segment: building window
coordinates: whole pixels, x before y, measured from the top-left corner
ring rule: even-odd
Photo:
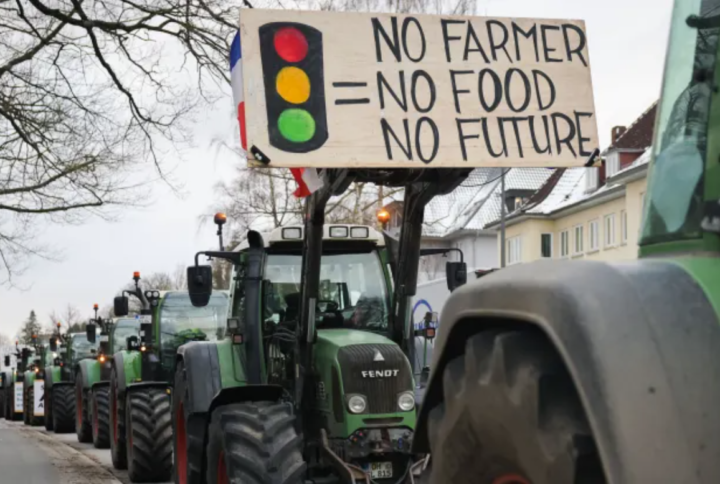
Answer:
[[[507,240],[507,264],[510,265],[519,263],[522,259],[522,240],[520,236],[516,236]]]
[[[566,230],[560,233],[560,257],[567,257],[569,254],[569,232],[570,231]]]
[[[615,151],[607,155],[606,160],[606,177],[608,178],[613,176],[620,171],[620,156],[619,152]]]
[[[620,214],[621,232],[621,243],[626,243],[628,238],[627,214],[627,210],[621,210]]]
[[[585,179],[585,192],[591,192],[597,189],[599,185],[599,169],[594,167],[585,168],[586,172]]]
[[[599,236],[600,232],[599,225],[599,221],[597,219],[589,222],[589,251],[595,251],[599,250]]]
[[[604,221],[604,234],[605,232],[604,245],[606,247],[611,247],[615,245],[615,214],[610,214],[605,216]]]
[[[553,240],[552,238],[552,234],[548,233],[542,233],[541,236],[541,258],[552,258],[552,244]]]
[[[584,229],[583,225],[579,225],[574,227],[574,244],[573,249],[574,247],[573,255],[583,254],[584,233]]]

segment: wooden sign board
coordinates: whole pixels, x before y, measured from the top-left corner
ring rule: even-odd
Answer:
[[[598,145],[598,139],[587,40],[583,21],[553,20],[247,9],[241,13],[240,30],[248,160],[255,166],[261,161],[269,167],[336,167],[385,168],[513,166],[518,167],[580,167]]]

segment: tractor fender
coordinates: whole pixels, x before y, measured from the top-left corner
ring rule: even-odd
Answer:
[[[208,412],[214,397],[222,390],[221,372],[216,342],[203,342],[196,341],[186,343],[178,348],[177,356],[178,360],[183,362],[186,374],[187,388],[187,399],[185,403],[188,414]]]
[[[91,367],[92,365],[98,363],[94,360],[82,360],[75,366],[75,375],[80,375],[82,384],[83,390],[86,390],[90,388],[92,382],[93,370]]]
[[[124,360],[124,352],[120,352],[113,355],[112,364],[115,369],[117,376],[118,386],[118,390],[120,397],[124,396],[126,387],[126,380]]]
[[[54,367],[47,367],[44,371],[44,377],[45,387],[46,391],[51,391],[53,384],[53,371]]]
[[[720,452],[720,414],[716,411],[720,397],[720,367],[716,364],[720,338],[718,318],[701,287],[680,265],[668,260],[655,259],[617,263],[585,261],[541,261],[509,267],[469,283],[453,292],[444,306],[433,355],[431,376],[419,414],[413,448],[417,452],[429,452],[427,419],[430,411],[443,401],[443,373],[448,361],[464,353],[465,343],[472,335],[487,329],[540,330],[545,334],[564,362],[576,386],[602,459],[608,483],[653,482],[720,482],[720,462],[715,458]]]

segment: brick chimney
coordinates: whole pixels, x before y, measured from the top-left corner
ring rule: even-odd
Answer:
[[[627,131],[627,127],[623,126],[616,126],[612,128],[611,133],[611,146],[615,144],[620,137]]]

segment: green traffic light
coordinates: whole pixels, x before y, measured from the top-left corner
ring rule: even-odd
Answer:
[[[293,109],[285,109],[280,115],[278,119],[278,128],[283,137],[292,142],[303,143],[312,139],[315,133],[316,126],[313,117],[306,111],[302,109]]]

